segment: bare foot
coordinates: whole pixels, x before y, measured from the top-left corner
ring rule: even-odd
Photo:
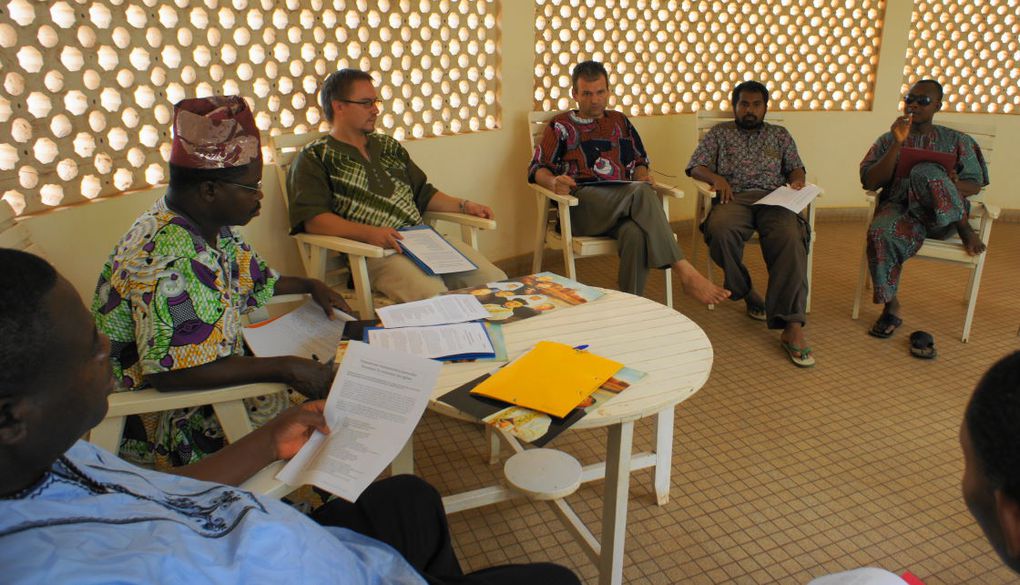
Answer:
[[[967,220],[961,220],[955,224],[964,247],[970,256],[975,256],[981,254],[986,250],[986,245],[980,239]]]
[[[702,303],[709,304],[717,304],[728,298],[731,292],[712,283],[699,272],[686,260],[681,260],[673,266],[677,271],[685,294]]]

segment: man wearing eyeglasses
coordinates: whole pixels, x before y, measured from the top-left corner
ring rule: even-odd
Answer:
[[[114,373],[120,392],[152,386],[161,391],[189,390],[261,382],[284,383],[312,399],[326,396],[332,379],[332,367],[300,357],[258,358],[244,355],[240,315],[264,304],[276,294],[308,293],[331,316],[333,307],[351,311],[341,297],[318,280],[277,275],[233,227],[247,224],[260,212],[262,163],[259,135],[250,109],[242,98],[233,96],[183,100],[175,106],[174,134],[167,193],[142,215],[116,246],[99,279],[91,311],[100,331],[110,337]],[[189,464],[224,446],[223,434],[209,406],[163,413],[153,444],[149,442],[139,419],[129,420],[122,453],[135,461],[149,461],[154,450],[175,465]],[[259,426],[290,405],[286,396],[279,394],[246,400],[251,421]]]
[[[897,293],[903,263],[918,252],[926,238],[942,239],[958,233],[965,248],[972,255],[982,254],[986,248],[968,222],[970,205],[967,198],[978,193],[989,182],[988,173],[980,148],[972,138],[960,132],[933,124],[933,117],[942,107],[943,88],[936,80],[921,80],[913,85],[904,99],[904,115],[894,121],[889,131],[878,138],[860,164],[860,178],[865,189],[882,191],[867,236],[867,253],[874,290],[873,300],[876,304],[885,303],[884,310],[869,332],[873,337],[888,338],[902,323]],[[905,148],[948,154],[955,163],[949,169],[921,155],[919,163],[908,169],[899,169],[898,162]]]
[[[367,259],[369,278],[374,288],[395,301],[404,302],[429,298],[450,289],[469,287],[503,279],[507,276],[476,250],[463,242],[451,241],[452,245],[478,267],[474,270],[431,277],[400,252],[401,228],[420,225],[425,211],[458,212],[489,219],[494,217],[492,209],[485,205],[445,194],[430,184],[425,173],[412,161],[406,149],[394,138],[375,132],[380,102],[370,74],[356,69],[341,69],[327,77],[320,92],[320,103],[325,117],[332,125],[329,134],[306,145],[295,158],[288,176],[289,211],[292,231],[342,237],[393,250],[399,254]]]

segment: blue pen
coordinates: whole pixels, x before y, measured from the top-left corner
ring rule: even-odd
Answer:
[[[585,350],[590,346],[587,344],[581,344],[583,345],[574,346],[573,349],[577,351],[581,351]]]

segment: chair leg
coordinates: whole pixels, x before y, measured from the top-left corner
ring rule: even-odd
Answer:
[[[541,272],[548,225],[549,204],[546,198],[540,194],[536,194],[538,223],[537,223],[533,248],[534,252],[532,266],[532,273],[536,273]]]
[[[361,319],[371,319],[375,318],[371,287],[367,270],[367,263],[365,257],[360,256],[348,255],[354,285],[356,300]]]
[[[672,267],[668,267],[664,270],[665,288],[665,296],[666,306],[671,309],[674,308],[673,301],[672,276]]]
[[[314,278],[325,282],[326,274],[326,270],[327,250],[323,248],[312,246],[308,246],[308,253],[306,267],[306,273],[309,278]]]
[[[815,207],[813,202],[808,208],[808,226],[810,237],[806,262],[806,275],[808,290],[805,306],[805,313],[810,314],[813,289],[813,251],[815,246],[817,234],[815,227]]]
[[[233,401],[214,404],[212,406],[217,418],[219,421],[228,442],[233,443],[237,441],[244,436],[251,432],[254,428],[249,417],[243,400],[239,399]]]
[[[485,425],[485,432],[488,445],[488,465],[494,465],[498,464],[500,460],[501,442],[501,436],[499,432],[494,429],[491,425]]]
[[[559,218],[561,230],[564,263],[568,278],[572,280],[577,280],[572,243],[573,243],[569,210],[569,206],[561,203],[559,206]]]
[[[478,228],[473,226],[461,225],[461,236],[462,240],[474,249],[478,251]]]
[[[714,284],[713,275],[713,265],[711,256],[709,251],[706,247],[706,277],[710,283]],[[714,310],[716,305],[711,303],[707,305],[708,310]]]
[[[973,271],[971,278],[971,285],[967,293],[968,303],[963,332],[961,340],[966,344],[969,340],[969,335],[972,324],[980,282],[983,270],[985,255],[982,255]]]

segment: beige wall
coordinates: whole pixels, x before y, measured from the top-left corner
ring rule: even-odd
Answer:
[[[510,0],[503,2],[502,84],[503,128],[488,132],[407,142],[406,148],[439,188],[454,195],[471,198],[491,205],[496,211],[501,229],[481,236],[481,247],[491,258],[500,259],[530,252],[534,225],[534,203],[524,179],[529,153],[526,120],[532,105],[533,59],[533,3],[522,0]],[[888,2],[874,111],[857,113],[789,113],[784,120],[796,139],[810,176],[814,176],[827,189],[821,207],[854,207],[863,206],[856,165],[876,136],[886,130],[897,113],[904,56],[910,22],[911,2]],[[111,248],[139,213],[149,206],[156,195],[151,192],[123,196],[26,219],[34,238],[84,296],[90,297],[96,276]],[[634,120],[652,156],[654,169],[678,179],[659,176],[661,182],[675,181],[691,195],[694,189],[682,170],[694,146],[695,117],[689,114],[638,118]],[[286,273],[301,273],[300,264],[293,243],[286,237],[287,223],[273,168],[267,167],[264,213],[245,229],[253,243],[274,266]],[[1020,184],[1020,167],[1008,163],[1020,149],[1020,115],[952,115],[957,118],[996,124],[999,132],[988,199],[1007,208],[1020,209],[1020,191],[1008,191],[1005,186]],[[693,212],[692,195],[673,207],[673,219],[689,218]]]

